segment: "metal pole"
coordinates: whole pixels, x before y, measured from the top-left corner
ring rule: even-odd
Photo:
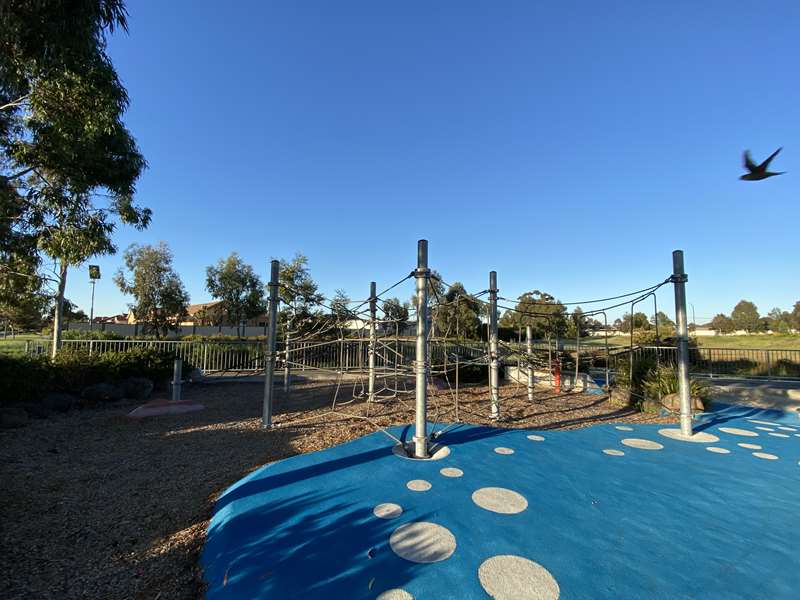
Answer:
[[[268,285],[269,291],[267,334],[265,342],[265,381],[262,418],[262,428],[272,427],[272,413],[273,381],[275,365],[275,351],[277,327],[277,311],[279,300],[278,294],[280,262],[274,259],[271,263],[271,278]]]
[[[172,386],[172,401],[175,402],[180,401],[181,395],[182,367],[182,359],[178,356],[174,361],[174,370]]]
[[[673,274],[671,278],[674,285],[677,338],[676,343],[679,392],[680,398],[680,424],[682,436],[692,436],[692,416],[690,400],[690,393],[688,365],[689,360],[688,349],[688,332],[686,306],[685,284],[688,278],[684,270],[684,259],[682,250],[674,250],[673,255]]]
[[[605,362],[605,388],[608,393],[609,387],[609,372],[610,354],[608,340],[608,323],[607,314],[603,311],[604,321],[604,329],[605,333],[604,338],[605,353],[606,357]]]
[[[459,318],[460,296],[457,301],[456,320],[456,352],[455,357],[456,361],[455,378],[455,416],[456,422],[459,422],[459,381],[460,359],[460,352],[461,346],[460,337]]]
[[[375,357],[376,335],[376,282],[370,282],[369,311],[370,311],[369,332],[369,345],[368,366],[369,370],[368,387],[368,402],[374,402],[375,391]]]
[[[94,330],[93,329],[93,309],[94,305],[95,287],[96,282],[93,278],[90,282],[92,286],[91,302],[90,315],[90,331]]]
[[[526,346],[528,363],[527,376],[527,389],[529,402],[533,402],[534,390],[533,354],[532,335],[532,325],[526,325]]]
[[[417,270],[414,272],[416,287],[417,321],[416,354],[414,363],[416,379],[416,407],[414,445],[416,458],[428,458],[427,412],[427,372],[429,367],[427,342],[428,326],[427,314],[428,304],[428,282],[430,275],[428,267],[428,240],[418,240]]]
[[[579,320],[577,316],[573,312],[573,319],[575,323],[576,331],[576,347],[575,370],[575,374],[573,384],[573,391],[575,391],[577,387],[578,383],[579,370],[580,350],[580,331]]]
[[[284,380],[283,384],[284,394],[288,396],[290,389],[290,354],[291,334],[291,330],[293,318],[287,319],[287,325],[285,339],[285,349],[284,372]],[[295,308],[293,304],[292,311],[292,316],[294,316]]]
[[[489,371],[489,377],[491,400],[491,418],[496,420],[500,418],[499,409],[499,380],[498,347],[497,312],[497,291],[496,272],[492,270],[489,274],[489,356],[490,360]]]
[[[629,363],[629,384],[631,392],[632,392],[634,386],[633,375],[633,363],[634,359],[633,354],[634,321],[633,315],[634,305],[632,301],[630,311],[630,319],[629,323],[630,331],[630,340]]]

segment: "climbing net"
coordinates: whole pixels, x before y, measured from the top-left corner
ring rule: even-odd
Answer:
[[[319,296],[311,297],[286,284],[279,284],[284,292],[302,299],[307,309],[300,316],[295,309],[286,321],[284,341],[277,355],[284,372],[284,391],[290,392],[292,372],[317,373],[333,383],[329,405],[325,411],[276,422],[276,426],[288,427],[334,415],[349,419],[362,419],[400,445],[400,440],[377,422],[383,408],[395,403],[412,412],[414,408],[408,396],[416,392],[412,382],[417,372],[415,363],[417,339],[408,335],[407,322],[418,321],[419,309],[415,306],[409,308],[407,317],[398,315],[396,303],[387,297],[389,293],[418,275],[413,271],[381,292],[362,300],[344,302]],[[630,305],[632,315],[635,304],[653,298],[658,329],[656,292],[663,286],[673,281],[673,277],[634,291],[607,297],[567,302],[526,298],[525,307],[489,288],[471,294],[462,288],[448,299],[442,290],[455,288],[441,279],[435,272],[427,271],[429,297],[424,313],[434,325],[440,312],[469,303],[486,317],[487,336],[482,340],[466,339],[460,326],[458,310],[454,310],[455,319],[447,319],[445,327],[424,327],[428,361],[425,377],[430,394],[431,440],[445,431],[444,422],[460,423],[462,411],[483,420],[495,414],[483,414],[459,405],[460,374],[471,368],[490,370],[500,364],[516,365],[516,370],[508,369],[504,375],[515,384],[515,396],[524,385],[531,399],[533,373],[546,373],[552,385],[554,364],[573,363],[576,383],[581,365],[580,331],[576,336],[575,354],[562,350],[558,332],[553,340],[549,335],[544,344],[527,339],[524,345],[520,335],[517,343],[500,340],[497,335],[497,314],[501,309],[525,319],[550,323],[556,319],[602,317],[605,324],[605,383],[609,381],[608,311]],[[595,352],[586,352],[583,357],[589,357],[588,366],[594,364]],[[355,403],[361,404],[362,411],[357,413],[347,409]]]

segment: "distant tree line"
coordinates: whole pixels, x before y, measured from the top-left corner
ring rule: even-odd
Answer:
[[[788,333],[800,330],[800,301],[795,302],[791,312],[775,307],[764,317],[760,315],[756,305],[752,302],[744,299],[736,304],[730,315],[719,313],[711,320],[710,327],[719,334],[728,334],[742,330],[749,334],[770,331],[777,333]]]

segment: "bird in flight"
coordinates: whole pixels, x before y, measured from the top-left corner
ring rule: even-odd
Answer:
[[[778,175],[784,174],[784,172],[771,172],[767,170],[771,161],[779,154],[782,148],[778,148],[775,152],[770,155],[767,159],[757,166],[753,161],[748,150],[744,151],[744,166],[749,172],[739,178],[742,180],[751,181],[755,181]]]

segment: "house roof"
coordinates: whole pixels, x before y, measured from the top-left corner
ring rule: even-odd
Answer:
[[[190,304],[187,308],[187,312],[189,316],[193,316],[202,311],[220,304],[222,301],[212,301],[210,302],[194,304]]]

